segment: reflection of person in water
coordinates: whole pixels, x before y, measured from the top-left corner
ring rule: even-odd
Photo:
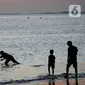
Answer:
[[[66,81],[67,85],[70,85],[69,79],[67,77]],[[75,81],[76,81],[75,85],[78,85],[78,81],[76,77]]]
[[[55,62],[55,58],[54,54],[53,56],[54,50],[50,50],[50,54],[48,58],[48,71],[50,76],[50,66],[52,69],[52,74],[54,75]]]
[[[48,85],[55,85],[55,82],[53,81],[51,82],[50,80]]]
[[[0,51],[1,56],[0,57],[0,58],[4,58],[0,60],[2,60],[6,59],[5,64],[7,67],[10,60],[11,61],[16,64],[19,64],[14,58],[12,55],[8,55],[10,54],[3,52],[5,51]]]
[[[77,54],[78,50],[77,47],[72,45],[72,41],[68,41],[67,44],[69,46],[68,49],[68,56],[67,60],[66,73],[67,74],[66,77],[68,77],[68,74],[70,66],[73,65],[74,69],[75,69],[76,77],[77,79]]]

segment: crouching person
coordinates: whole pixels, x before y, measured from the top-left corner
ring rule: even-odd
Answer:
[[[4,58],[2,59],[1,60],[1,61],[5,59],[6,59],[5,64],[6,66],[10,66],[8,64],[11,60],[14,64],[18,64],[20,63],[16,61],[13,56],[3,51],[0,51],[1,56],[0,57],[0,58]]]

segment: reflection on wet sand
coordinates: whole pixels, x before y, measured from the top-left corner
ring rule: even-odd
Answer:
[[[40,82],[39,85],[66,85],[66,84],[65,80],[59,81],[54,80],[50,80],[45,82]]]
[[[49,80],[48,85],[55,85],[55,81],[50,81]]]
[[[70,85],[69,79],[67,77],[66,81],[67,85]],[[75,81],[75,85],[78,85],[78,79],[76,77]]]

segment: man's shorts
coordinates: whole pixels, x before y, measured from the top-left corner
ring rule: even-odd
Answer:
[[[77,60],[68,60],[67,66],[70,67],[72,64],[74,68],[77,68]]]

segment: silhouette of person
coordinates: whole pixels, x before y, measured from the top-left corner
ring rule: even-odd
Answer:
[[[66,77],[68,77],[68,74],[70,66],[73,65],[73,66],[75,70],[76,77],[77,79],[77,54],[78,50],[77,47],[72,45],[72,41],[68,41],[67,44],[69,46],[68,49],[68,55],[67,60],[66,73]]]
[[[53,55],[54,51],[55,50],[50,50],[50,54],[48,58],[48,71],[50,76],[50,66],[52,69],[52,75],[54,75],[55,62],[55,56]]]
[[[14,58],[13,56],[3,51],[0,51],[1,56],[0,57],[0,58],[4,58],[2,59],[1,60],[1,61],[5,59],[6,59],[5,64],[6,66],[10,66],[7,64],[11,61],[16,64],[19,64]]]

